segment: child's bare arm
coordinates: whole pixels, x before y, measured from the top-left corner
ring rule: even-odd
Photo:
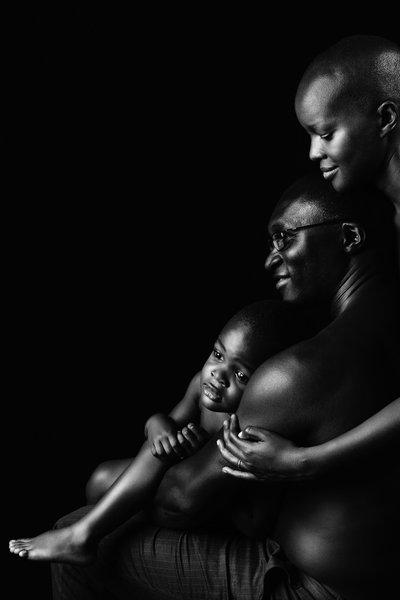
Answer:
[[[206,441],[207,435],[205,431],[197,425],[199,419],[200,411],[199,407],[200,385],[200,373],[197,373],[191,380],[183,398],[172,410],[169,414],[157,413],[153,415],[146,421],[145,428],[145,437],[147,438],[152,451],[153,455],[162,458],[184,458],[192,454]]]

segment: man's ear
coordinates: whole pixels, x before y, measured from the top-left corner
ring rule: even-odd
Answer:
[[[343,242],[344,251],[349,254],[353,254],[357,252],[363,248],[365,243],[366,237],[366,233],[364,228],[361,224],[353,222],[345,222],[342,224]]]
[[[382,103],[378,108],[378,113],[380,120],[380,133],[381,137],[383,137],[393,130],[396,126],[399,121],[399,108],[395,102],[389,100]]]

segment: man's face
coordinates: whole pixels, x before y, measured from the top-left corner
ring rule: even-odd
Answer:
[[[297,118],[310,136],[311,142],[309,155],[311,160],[318,161],[323,175],[337,191],[346,191],[375,179],[385,163],[385,147],[384,140],[380,135],[380,121],[377,111],[367,107],[363,108],[355,103],[341,97],[343,83],[331,77],[322,76],[307,83],[301,83],[296,94],[295,107]]]
[[[276,288],[286,301],[302,304],[330,301],[333,297],[339,286],[345,273],[347,261],[343,250],[340,224],[329,224],[289,233],[285,247],[281,250],[273,249],[268,256],[265,265],[270,272],[275,283]],[[279,203],[270,220],[268,229],[269,235],[302,226],[318,223],[325,220],[321,215],[315,205],[303,202],[299,199],[288,204]]]

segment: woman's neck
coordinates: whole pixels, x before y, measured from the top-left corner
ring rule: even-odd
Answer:
[[[394,205],[396,212],[396,222],[400,221],[400,139],[399,139],[390,158],[385,170],[376,182],[378,189],[384,193]]]

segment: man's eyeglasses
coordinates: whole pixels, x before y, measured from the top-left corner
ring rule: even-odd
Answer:
[[[269,247],[271,251],[275,250],[280,251],[284,250],[289,244],[291,240],[296,234],[297,231],[310,228],[328,225],[343,223],[343,219],[331,219],[323,222],[291,228],[276,232],[269,238]]]

